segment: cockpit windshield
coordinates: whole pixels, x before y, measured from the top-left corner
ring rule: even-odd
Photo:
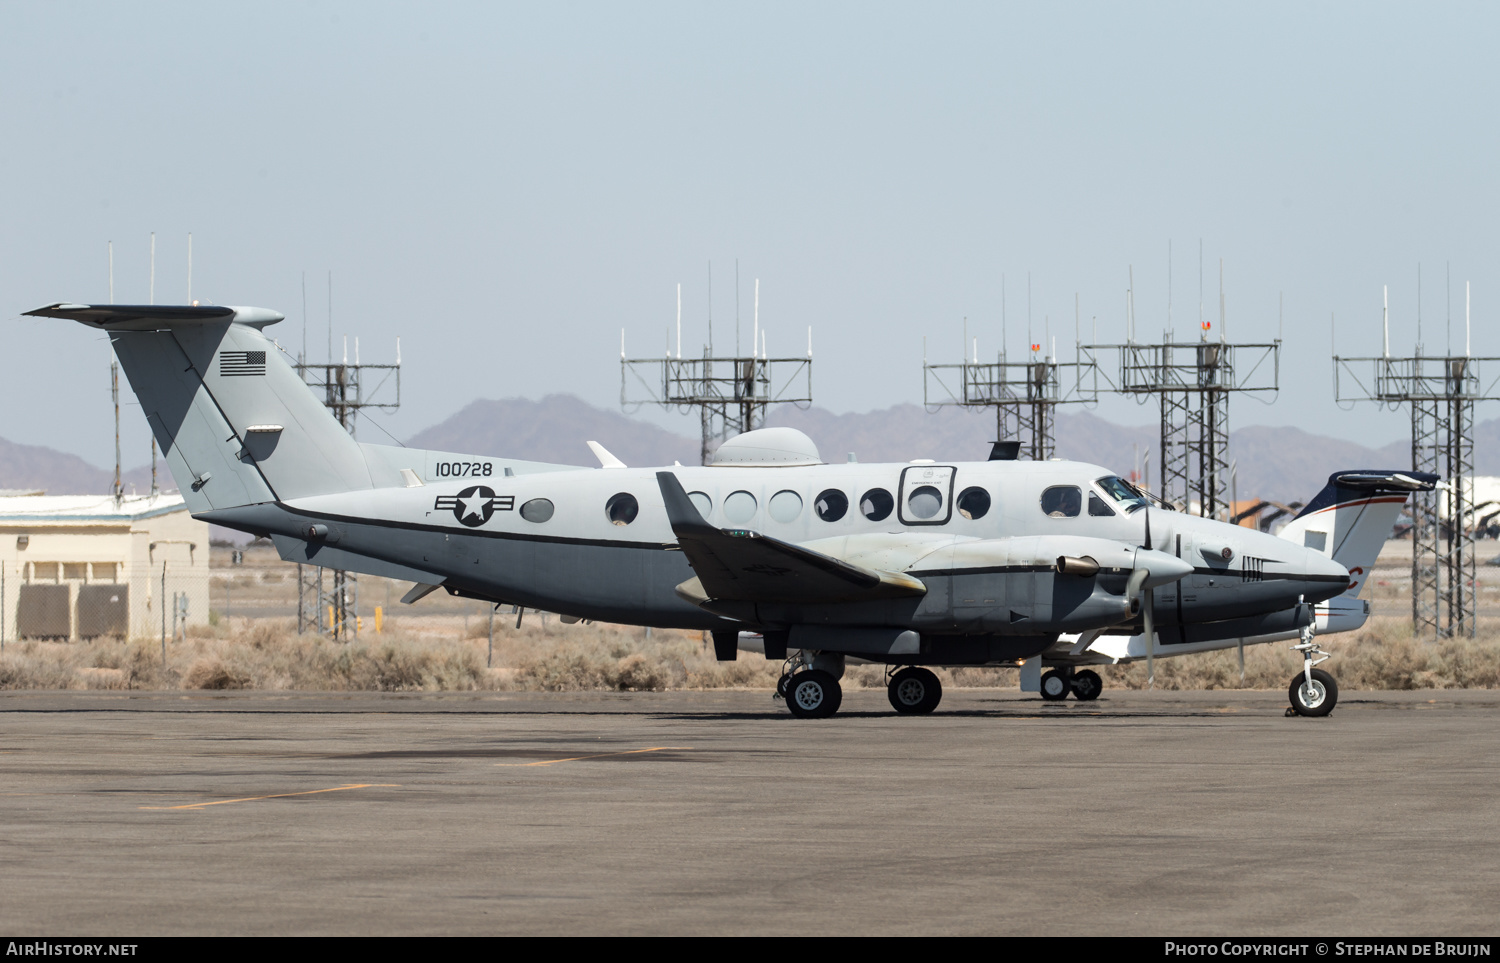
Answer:
[[[1127,514],[1131,513],[1150,504],[1148,498],[1123,478],[1116,476],[1109,476],[1095,480],[1095,484],[1115,501],[1121,505]]]

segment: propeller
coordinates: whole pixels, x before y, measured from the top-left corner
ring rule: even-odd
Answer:
[[[1153,621],[1154,593],[1152,589],[1146,587],[1145,583],[1150,574],[1149,568],[1139,567],[1133,571],[1127,584],[1127,594],[1140,600],[1142,618],[1146,647],[1148,670],[1148,686],[1154,687],[1154,625]],[[1141,547],[1147,551],[1153,551],[1150,522],[1150,505],[1148,501],[1144,508],[1144,543]]]
[[[1132,573],[1127,584],[1127,596],[1139,599],[1143,625],[1143,632],[1145,637],[1148,669],[1148,685],[1154,685],[1154,637],[1153,610],[1154,597],[1151,589],[1145,587],[1145,583],[1151,572],[1147,567],[1138,567]]]

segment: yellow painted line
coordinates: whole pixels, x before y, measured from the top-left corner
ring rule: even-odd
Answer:
[[[558,763],[625,755],[675,750],[689,750],[693,747],[652,747],[634,750],[586,755],[516,764],[512,763],[496,763],[497,767],[527,767],[546,766]]]
[[[342,786],[316,790],[258,796],[165,807],[149,806],[142,806],[137,808],[144,810],[178,810],[199,809],[204,807],[251,801],[333,792],[367,788],[386,787],[399,787],[400,784],[351,784]]]

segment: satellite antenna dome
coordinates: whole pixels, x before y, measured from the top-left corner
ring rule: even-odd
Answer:
[[[815,444],[804,432],[788,427],[774,427],[753,430],[731,437],[716,450],[710,464],[716,467],[787,467],[819,465],[823,463]]]

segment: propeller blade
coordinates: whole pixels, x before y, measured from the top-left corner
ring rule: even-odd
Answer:
[[[1152,549],[1152,541],[1150,523],[1150,507],[1148,502],[1144,508],[1145,515],[1144,518],[1145,530],[1143,547],[1148,550]]]
[[[1143,630],[1145,635],[1148,671],[1148,686],[1154,687],[1154,628],[1152,611],[1154,602],[1154,589],[1145,589],[1142,596],[1142,608]]]
[[[1154,620],[1153,616],[1154,590],[1145,586],[1151,575],[1151,570],[1143,565],[1133,570],[1126,586],[1127,597],[1139,599],[1146,647],[1148,670],[1148,685],[1154,686]],[[1190,568],[1174,558],[1164,557],[1169,561],[1177,563],[1185,568]],[[1175,579],[1170,577],[1163,581],[1179,579],[1186,573],[1175,573]]]

